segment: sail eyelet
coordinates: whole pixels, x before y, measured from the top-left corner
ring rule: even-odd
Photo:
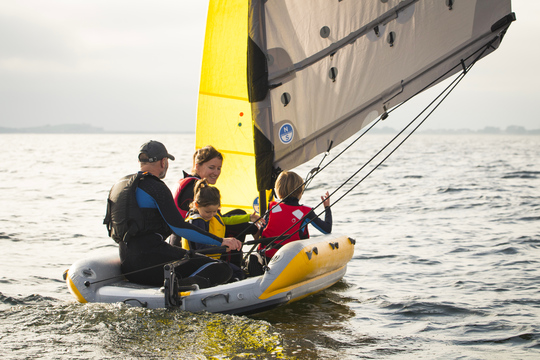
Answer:
[[[334,82],[335,82],[337,77],[338,71],[336,67],[332,67],[329,71],[329,78]]]
[[[327,26],[323,26],[320,31],[320,36],[323,38],[328,38],[331,32],[329,27]]]
[[[286,92],[282,94],[281,98],[281,102],[286,106],[290,103],[291,99],[291,95],[288,93]]]
[[[394,33],[393,31],[388,34],[387,41],[390,45],[390,47],[393,47],[395,42],[396,36],[395,31]]]
[[[381,40],[379,39],[384,39],[385,31],[386,33],[386,27],[388,27],[384,24],[377,24],[372,30],[367,33],[367,37],[369,41],[375,42]]]

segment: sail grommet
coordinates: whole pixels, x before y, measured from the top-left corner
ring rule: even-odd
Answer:
[[[286,106],[290,103],[291,99],[291,95],[288,93],[286,92],[282,94],[281,98],[281,102]]]
[[[334,83],[336,80],[338,72],[336,67],[332,67],[328,72],[328,76]]]
[[[384,39],[384,33],[385,35],[387,25],[381,23],[375,26],[374,26],[372,30],[367,33],[367,37],[369,41],[375,42]]]
[[[329,27],[327,26],[323,26],[320,31],[320,36],[323,38],[328,38],[331,32]]]
[[[393,31],[388,34],[387,41],[390,45],[390,47],[393,47],[395,42],[396,36],[395,31],[394,33]]]

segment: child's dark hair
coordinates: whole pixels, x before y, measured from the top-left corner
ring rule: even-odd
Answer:
[[[200,207],[204,207],[212,205],[221,205],[220,200],[220,194],[219,189],[213,186],[209,185],[206,179],[201,179],[196,182],[194,189],[194,197],[193,201],[190,206],[191,210],[195,208],[195,203]]]

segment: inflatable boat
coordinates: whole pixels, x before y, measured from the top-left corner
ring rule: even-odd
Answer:
[[[298,300],[327,288],[341,280],[346,272],[347,263],[353,257],[355,240],[347,237],[333,234],[292,242],[279,249],[268,265],[264,274],[243,280],[203,289],[199,289],[197,285],[179,287],[175,280],[174,263],[164,266],[165,278],[163,287],[153,287],[131,283],[123,278],[120,268],[120,260],[117,254],[106,257],[96,257],[80,260],[74,263],[64,274],[69,290],[79,302],[122,303],[150,308],[177,308],[192,312],[206,311],[215,313],[236,314],[249,314],[263,311]]]

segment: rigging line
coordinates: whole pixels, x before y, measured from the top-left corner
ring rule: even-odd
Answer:
[[[418,125],[408,134],[405,137],[396,147],[391,150],[389,154],[382,159],[373,169],[355,184],[340,197],[329,206],[332,206],[338,202],[351,192],[355,188],[369,176],[381,165],[417,130],[433,113],[451,93],[463,79],[467,73],[472,67],[473,63],[468,67],[467,71],[465,71],[458,76],[457,80],[454,85],[443,97],[435,106],[425,117]],[[322,215],[325,212],[320,212],[318,216]],[[308,222],[308,224],[312,222],[312,220]],[[316,206],[320,206],[321,203]],[[417,117],[415,120],[419,118]]]
[[[476,54],[480,53],[471,63],[466,70],[462,72],[429,104],[405,127],[388,143],[357,171],[329,195],[331,197],[362,170],[393,142],[426,111],[447,91],[448,92],[430,113],[422,120],[421,125],[446,98],[459,83],[472,67],[483,55],[489,48],[500,36],[497,36],[485,45],[474,52],[464,60],[468,60]],[[383,114],[366,130],[342,151],[337,155],[328,163],[314,174],[313,178],[321,172],[339,157],[368,132],[381,120],[382,116],[386,116],[398,108],[423,91],[437,83],[440,79],[445,77],[457,67],[462,66],[462,59],[458,64],[420,90],[414,95]],[[418,125],[393,151],[383,160],[383,162],[420,126]],[[244,261],[254,249],[255,245],[248,252],[244,258]],[[267,247],[280,240],[280,236],[270,243]],[[282,234],[283,235],[295,226],[293,225]],[[272,209],[268,209],[262,217],[269,213]],[[273,208],[283,202],[282,198]],[[347,194],[360,183],[358,183],[345,194]],[[324,202],[320,202],[314,209],[320,206]],[[366,177],[370,175],[375,170],[373,169]],[[330,206],[336,203],[334,201]],[[338,201],[345,196],[343,195]],[[379,164],[375,169],[381,165]]]
[[[332,142],[331,140],[328,148],[323,157],[319,163],[319,165],[311,170],[306,176],[306,180],[304,182],[304,188],[303,193],[308,188],[311,182],[317,173],[321,166],[324,161],[329,154],[333,144],[333,140]]]
[[[448,92],[440,101],[438,105],[428,114],[426,118],[430,116],[431,114],[453,90],[470,70],[489,48],[498,38],[497,36],[488,43],[465,59],[468,60],[474,55],[480,52],[476,58],[472,61],[466,69],[462,72],[436,97],[404,128],[389,142],[367,162],[356,172],[350,177],[340,186],[330,194],[331,197],[334,193],[342,187],[354,177],[378,156],[410,126],[440,98],[444,94]],[[407,100],[398,105],[389,111],[390,112],[395,110],[400,106],[413,97],[417,95],[438,80],[445,76],[451,71],[457,67],[462,66],[464,60],[461,60],[453,69],[444,74],[425,88],[421,90]],[[344,153],[351,146],[349,146],[332,160],[332,162]],[[368,132],[380,119],[369,128],[361,136]],[[316,208],[324,202],[320,202],[315,208]],[[359,139],[358,137],[351,145]],[[330,163],[321,169],[321,172],[326,166],[330,164]],[[313,175],[317,175],[320,171]]]
[[[153,265],[148,267],[117,275],[107,278],[91,282],[88,284],[91,285],[118,278],[144,271],[153,269],[158,267],[162,267],[168,264],[174,263],[174,262],[182,260],[191,258],[190,253],[191,250],[186,250],[186,254],[185,254],[184,258],[176,260],[170,260],[166,262],[159,264]],[[217,251],[221,249],[226,249],[226,246],[216,246],[215,248],[211,248],[211,251]],[[198,251],[193,251],[193,253],[198,253],[211,252],[209,251],[201,251],[202,249]]]
[[[339,157],[349,149],[377,124],[381,121],[381,117],[380,117],[374,122],[353,141],[347,146],[338,154],[324,166],[316,171],[312,176],[312,179],[321,172],[325,169]],[[260,215],[260,218],[253,223],[255,224],[261,220],[273,209],[282,203],[286,199],[287,199],[290,194],[289,194],[282,199],[280,199],[271,209],[267,209],[265,213]],[[245,254],[244,261],[251,254],[257,245],[255,245]],[[302,184],[291,192],[292,193],[301,188],[302,186],[306,186],[307,181],[304,181]],[[247,232],[247,228],[240,233],[236,236],[240,236]],[[332,147],[333,142],[331,142],[328,150],[329,152],[331,145]],[[321,162],[322,165],[322,159]]]
[[[379,117],[376,121],[371,124],[369,128],[368,128],[364,131],[354,140],[348,145],[330,161],[316,172],[313,176],[314,177],[324,170],[338,158],[347,151],[358,141],[377,124],[381,121],[381,117]],[[293,192],[297,190],[298,188],[293,191]]]
[[[425,122],[450,94],[464,77],[467,74],[464,72],[458,76],[459,80],[448,92],[436,105],[426,116],[425,118],[421,120],[411,132],[407,134],[403,140],[395,147],[372,169],[362,178],[341,196],[337,200],[332,202],[328,207],[331,207],[340,201],[368,177],[394,153],[401,145],[407,141],[412,134]],[[305,226],[309,225],[315,219],[308,219]],[[327,210],[325,210],[316,215],[319,217]],[[293,235],[301,229],[297,229],[294,233],[289,235]],[[314,209],[322,204],[321,201]],[[418,119],[418,117],[416,117],[414,121]],[[286,231],[287,233],[292,227]],[[302,221],[306,218],[304,217],[301,221]],[[354,176],[359,172],[356,172]]]
[[[469,65],[468,69],[462,72],[429,104],[406,126],[388,143],[358,170],[330,194],[331,197],[362,170],[372,161],[378,156],[393,142],[404,133],[406,129],[410,127],[414,123],[440,98],[439,102],[435,106],[415,128],[396,146],[391,150],[389,154],[380,161],[374,168],[334,202],[329,206],[331,207],[342,199],[347,195],[370,175],[392,155],[434,112],[457,86],[480,57],[479,57]],[[270,247],[274,243],[284,239],[284,235],[293,228],[296,224],[290,227],[274,240],[265,247],[265,249]],[[292,236],[305,226],[301,226],[300,228],[291,234],[287,234],[288,237]],[[325,201],[322,201],[312,209],[318,208]],[[300,221],[301,225],[307,216],[307,213]],[[312,222],[314,220],[308,220],[306,226]],[[324,211],[317,215],[323,215]]]
[[[397,109],[422,92],[434,85],[438,83],[441,79],[445,78],[448,74],[452,72],[457,68],[463,65],[464,60],[462,59],[459,63],[437,78],[423,88],[417,92],[412,96],[384,113],[366,130],[356,139],[331,160],[331,161],[318,171],[313,174],[311,180],[321,172],[328,166],[344,153],[362,137],[374,127],[381,120],[383,116],[387,117],[390,113]],[[485,45],[480,48],[464,59],[468,60],[480,52],[480,54],[473,60],[469,66],[469,68],[480,59],[487,50],[499,37],[499,35],[490,41]],[[427,106],[427,109],[443,94],[446,89]],[[421,116],[426,110],[425,108],[417,117]],[[448,89],[455,80],[454,79],[447,88]],[[306,181],[302,186],[306,185]],[[293,191],[294,193],[298,188]],[[391,142],[395,140],[393,139]]]
[[[449,89],[456,82],[459,76],[451,82],[453,83],[448,86],[436,97],[412,120],[397,134],[385,145],[365,163],[353,174],[347,179],[337,188],[330,194],[330,198],[331,197],[351,180],[368,165],[373,161],[396,140],[413,124]],[[323,202],[320,202],[315,208],[319,207]]]
[[[157,267],[162,267],[172,262],[170,261],[164,263],[151,266],[141,269],[126,273],[124,273],[107,278],[91,282],[88,284],[93,285],[99,283],[117,278],[120,278],[129,275],[144,271],[153,269]]]
[[[491,40],[485,45],[484,45],[471,54],[466,58],[461,60],[460,62],[443,74],[437,78],[420,90],[414,94],[414,95],[400,103],[391,109],[386,112],[389,114],[408,102],[413,98],[420,94],[422,92],[433,86],[443,79],[447,76],[457,68],[463,66],[463,62],[470,59],[479,53],[479,55],[473,60],[469,66],[470,67],[480,59],[487,50],[491,47],[494,42],[498,40],[500,36],[497,36]]]
[[[499,37],[498,35],[486,45],[473,53],[465,59],[467,60],[479,52],[480,53],[463,72],[459,75],[429,104],[404,128],[386,145],[354,174],[335,190],[331,193],[330,198],[341,188],[355,176],[402,134],[410,126],[446,92],[446,94],[439,102],[413,130],[373,169],[363,178],[337,200],[330,205],[330,207],[340,201],[344,196],[348,194],[392,155],[427,119],[438,107],[456,87],[475,64],[487,50]],[[313,175],[314,177],[328,166],[346,151],[366,133],[372,129],[382,118],[382,116],[348,146],[327,164]],[[463,64],[463,59],[453,68],[408,99],[398,105],[389,111],[382,114],[388,117],[388,113],[392,112],[411,99],[435,83],[457,67]],[[270,247],[275,242],[286,238],[284,235],[295,226],[293,225],[273,241],[266,246],[265,249]],[[254,249],[256,245],[254,245],[248,252],[244,258],[244,262]],[[324,202],[320,202],[314,209],[320,206]],[[292,234],[296,234],[302,227],[301,227]],[[307,214],[301,219],[301,223],[305,218]],[[282,200],[273,207],[278,205],[284,200]],[[318,216],[322,215],[325,212],[321,212]],[[306,225],[312,222],[311,219]],[[266,215],[271,209],[264,214]]]
[[[350,177],[342,184],[331,193],[329,197],[331,197],[363,169],[383,151],[398,137],[416,120],[427,110],[425,109],[400,132],[376,154],[367,162],[354,174]],[[321,172],[346,151],[359,140],[377,124],[381,120],[380,116],[368,129],[363,132],[352,142],[321,169],[316,172],[313,177]],[[265,247],[266,248],[270,247],[274,243],[282,240],[286,238],[285,234],[292,229],[296,225],[293,225]],[[290,194],[288,195],[275,204],[272,208],[267,210],[261,219],[269,213],[274,208],[283,202]],[[244,258],[244,260],[252,253],[256,246],[255,244],[247,253]],[[306,181],[304,183],[292,191],[291,193],[293,193],[301,187],[305,185]],[[321,202],[313,208],[317,208],[324,202]],[[440,95],[427,106],[429,107],[438,97],[442,96]],[[300,222],[304,221],[305,217],[303,217]],[[302,227],[300,227],[294,234],[299,231]],[[292,234],[290,234],[286,237],[290,237]]]

